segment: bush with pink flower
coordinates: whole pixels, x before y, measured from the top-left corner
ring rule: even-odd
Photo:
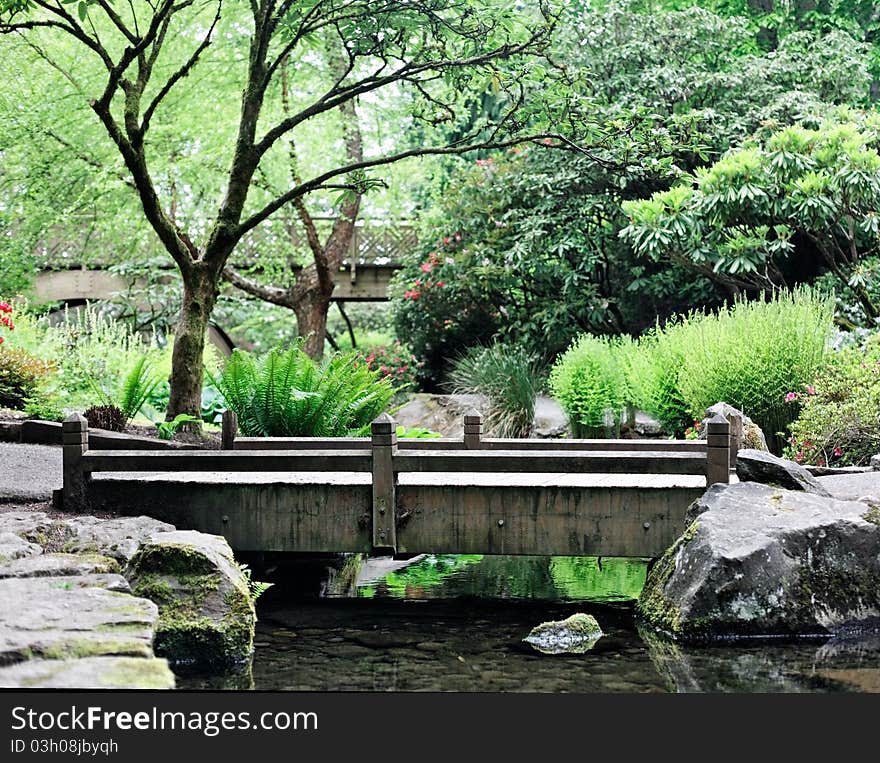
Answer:
[[[420,365],[411,351],[398,340],[389,345],[377,346],[359,351],[360,356],[370,370],[379,372],[383,378],[389,378],[392,382],[398,393],[410,391],[416,389],[417,383],[417,375]]]
[[[802,389],[790,390],[785,396],[786,405],[800,406],[799,416],[790,428],[790,435],[785,451],[785,456],[800,463],[830,466],[865,465],[873,454],[880,453],[880,335],[876,335],[862,348],[850,348],[835,353],[821,370],[812,384],[804,385]]]

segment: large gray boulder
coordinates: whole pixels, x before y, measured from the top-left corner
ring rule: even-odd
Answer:
[[[236,562],[224,537],[191,531],[159,533],[143,544],[131,560],[125,572],[135,594],[150,599],[158,605],[160,615],[155,642],[156,655],[167,657],[173,663],[204,667],[229,667],[249,660],[252,654],[256,616],[248,580]]]
[[[603,635],[603,631],[594,617],[583,613],[576,613],[562,621],[553,621],[542,623],[534,628],[524,640],[538,651],[548,654],[571,653],[584,653],[590,650]]]
[[[174,689],[175,678],[165,659],[137,657],[86,657],[81,659],[43,660],[38,659],[0,668],[0,688],[31,689]]]
[[[743,483],[715,486],[690,508],[693,522],[650,571],[636,609],[642,620],[677,640],[697,640],[737,636],[840,633],[855,630],[870,630],[880,627],[880,508],[859,502],[834,500],[804,492],[784,490],[755,483]]]
[[[751,449],[763,451],[768,451],[765,435],[759,426],[750,418],[738,409],[724,402],[720,402],[706,409],[707,419],[719,414],[723,415],[731,425],[731,433],[741,431],[741,440],[740,447],[744,449]],[[707,433],[705,425],[699,438],[706,439]]]
[[[142,543],[157,534],[176,530],[173,525],[146,516],[124,517],[108,519],[85,515],[60,521],[60,525],[65,529],[68,539],[63,546],[63,550],[68,553],[92,553],[111,557],[122,563],[128,562],[135,554]]]
[[[63,659],[111,655],[118,656],[153,657],[151,645],[158,612],[156,605],[147,600],[128,595],[129,585],[119,574],[96,575],[72,577],[13,578],[0,580],[0,666],[36,658]]]
[[[745,449],[738,452],[736,462],[736,471],[738,479],[742,482],[752,481],[791,490],[799,490],[830,498],[831,493],[805,468],[797,463],[780,458],[769,453],[751,449]]]

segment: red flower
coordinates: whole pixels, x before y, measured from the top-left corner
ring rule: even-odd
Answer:
[[[833,455],[834,457],[838,457],[842,456],[842,449],[838,446],[839,447],[835,447],[833,451]]]
[[[431,271],[433,267],[433,264],[429,262],[426,262],[421,264],[420,268],[421,268],[422,272],[427,273]]]
[[[437,281],[435,285],[439,288],[441,288],[445,286],[445,282],[441,281]]]

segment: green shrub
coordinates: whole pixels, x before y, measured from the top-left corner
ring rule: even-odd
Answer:
[[[531,433],[534,421],[535,400],[542,386],[542,375],[536,361],[520,346],[497,343],[491,346],[470,348],[453,364],[448,385],[454,394],[473,394],[486,396],[487,400],[485,423],[487,431],[498,437],[528,437]]]
[[[799,411],[799,416],[790,429],[791,436],[785,450],[787,457],[802,463],[842,466],[867,464],[873,454],[880,453],[880,337],[874,336],[864,348],[848,348],[832,355],[830,362],[819,371],[813,384],[800,388],[793,388],[786,396],[790,409]]]
[[[792,292],[780,293],[770,299],[739,301],[713,315],[694,317],[671,330],[683,332],[677,339],[682,356],[677,384],[693,418],[702,418],[706,408],[721,400],[740,409],[763,429],[771,450],[781,453],[787,430],[798,412],[785,402],[786,393],[812,383],[816,373],[824,361],[832,332],[833,300],[812,290],[799,289]]]
[[[622,356],[631,404],[656,419],[667,434],[680,436],[693,422],[693,417],[679,387],[679,377],[684,351],[683,344],[686,340],[687,328],[683,321],[668,323],[662,331],[658,326],[644,334],[638,341],[625,346]]]
[[[6,344],[0,351],[0,406],[20,410],[24,408],[29,400],[39,398],[43,385],[53,370],[53,366],[23,349]]]
[[[583,336],[557,362],[551,375],[551,388],[571,420],[575,434],[590,432],[594,437],[610,418],[614,421],[625,401],[657,418],[667,433],[679,436],[712,405],[722,400],[742,410],[763,429],[772,450],[781,453],[784,435],[798,411],[784,401],[786,393],[811,383],[825,356],[832,333],[833,299],[816,291],[801,289],[764,299],[740,301],[713,314],[696,313],[648,332],[637,343]]]
[[[417,388],[417,375],[420,365],[411,351],[398,340],[386,345],[373,346],[368,349],[358,351],[358,355],[370,370],[379,372],[383,378],[387,377],[398,391],[398,395]]]
[[[221,394],[228,408],[237,414],[240,431],[246,436],[342,436],[368,433],[371,421],[385,410],[395,391],[389,379],[381,379],[378,372],[371,371],[352,354],[337,355],[319,366],[297,346],[285,351],[275,349],[260,358],[236,349],[220,373],[212,376],[212,381]]]
[[[631,397],[627,382],[623,357],[626,350],[621,351],[621,341],[584,334],[558,359],[550,374],[550,390],[568,416],[573,434],[576,438],[606,436],[608,429],[615,429],[619,427],[623,409]]]

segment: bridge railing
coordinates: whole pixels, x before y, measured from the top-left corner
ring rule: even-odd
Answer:
[[[463,436],[458,439],[398,439],[394,420],[385,413],[372,423],[370,438],[237,438],[237,421],[231,411],[224,414],[221,450],[154,451],[89,449],[87,420],[77,413],[63,423],[64,509],[74,512],[88,508],[88,492],[92,474],[99,472],[242,472],[356,472],[371,473],[373,546],[378,549],[395,548],[395,508],[399,473],[644,474],[705,475],[707,485],[729,482],[732,447],[729,423],[719,414],[707,421],[707,441],[673,440],[581,440],[483,439],[481,415],[474,411],[465,415]]]

